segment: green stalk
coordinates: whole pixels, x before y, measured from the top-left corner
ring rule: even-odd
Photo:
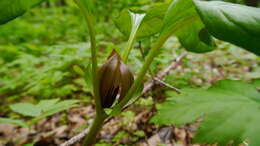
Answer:
[[[89,132],[85,138],[83,142],[83,146],[90,146],[94,144],[96,139],[96,137],[102,127],[104,121],[107,117],[108,116],[104,113],[105,114],[97,115],[96,117],[92,124],[92,125]]]
[[[136,90],[141,84],[145,75],[148,70],[150,65],[155,57],[159,54],[160,49],[167,39],[169,37],[165,35],[164,36],[160,36],[158,40],[154,45],[150,51],[141,70],[138,74],[136,79],[134,83],[130,89],[129,90],[127,94],[124,98],[119,104],[115,106],[112,113],[116,113],[118,112],[117,110],[121,109],[123,106],[127,104],[130,99],[131,99],[134,94]]]
[[[130,35],[129,40],[128,39],[126,50],[124,51],[123,58],[124,63],[127,63],[127,60],[133,46],[135,38],[135,33],[137,32],[132,31]]]
[[[124,63],[127,63],[127,60],[133,46],[135,38],[136,38],[136,35],[140,25],[141,25],[141,23],[145,15],[143,14],[136,14],[129,12],[131,17],[131,22],[132,24],[131,31],[127,44],[126,50],[124,51],[123,58]]]
[[[132,86],[129,90],[126,95],[121,102],[114,107],[112,113],[111,111],[111,115],[115,115],[120,112],[120,111],[128,102],[133,96],[135,92],[140,86],[142,83],[144,77],[149,68],[149,67],[153,60],[159,53],[160,49],[169,37],[172,34],[184,26],[189,24],[197,20],[199,18],[196,16],[192,16],[188,18],[187,18],[175,26],[172,30],[165,34],[161,34],[156,42],[151,49],[140,72],[139,72],[135,81]]]
[[[81,11],[84,16],[85,19],[87,24],[90,37],[91,47],[91,52],[92,70],[92,76],[93,80],[92,84],[93,84],[94,99],[95,99],[97,115],[103,114],[101,113],[103,112],[102,110],[100,98],[99,89],[99,85],[97,71],[98,67],[97,66],[97,55],[96,51],[97,49],[96,44],[95,31],[94,27],[93,20],[89,11],[84,5],[81,0],[74,0],[76,4],[77,4]]]
[[[83,144],[83,146],[90,146],[93,144],[94,144],[96,137],[102,127],[104,120],[108,117],[106,113],[104,111],[101,105],[99,90],[98,74],[97,71],[98,70],[97,63],[97,55],[96,51],[97,49],[96,44],[95,31],[92,16],[91,18],[91,14],[89,11],[84,5],[81,0],[74,0],[75,2],[78,6],[83,14],[87,24],[90,37],[91,47],[92,74],[93,82],[92,81],[93,87],[94,97],[96,105],[96,117],[91,127],[89,132],[85,138]]]

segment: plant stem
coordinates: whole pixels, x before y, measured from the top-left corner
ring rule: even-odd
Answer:
[[[99,87],[98,76],[97,69],[98,71],[97,62],[97,56],[96,49],[97,51],[96,43],[95,32],[92,15],[91,14],[88,9],[88,7],[81,1],[83,0],[75,0],[75,2],[78,6],[83,14],[87,24],[90,37],[91,47],[91,57],[92,69],[92,73],[93,83],[92,81],[93,87],[94,97],[96,105],[96,117],[91,127],[89,132],[85,138],[83,144],[83,146],[88,146],[92,145],[95,141],[97,135],[101,128],[104,121],[107,117],[107,114],[106,114],[101,106],[100,96],[99,91]]]
[[[197,20],[199,18],[196,16],[191,16],[184,20],[180,23],[174,27],[173,27],[171,31],[167,32],[166,34],[162,33],[161,34],[156,42],[152,47],[146,59],[144,64],[141,69],[141,70],[138,74],[136,79],[132,86],[129,90],[126,95],[121,102],[114,107],[112,113],[111,111],[111,115],[115,115],[119,113],[121,108],[122,109],[125,106],[132,97],[141,84],[145,75],[148,70],[150,65],[155,57],[159,54],[159,51],[162,46],[169,37],[172,34],[178,30],[182,27],[193,22]]]
[[[132,24],[131,31],[128,42],[127,41],[127,46],[125,52],[124,50],[123,59],[124,63],[127,63],[127,60],[133,46],[135,38],[136,38],[137,32],[142,21],[145,15],[146,14],[136,14],[129,12],[131,17],[131,22]]]
[[[136,31],[132,31],[130,35],[129,40],[128,39],[126,50],[124,51],[123,58],[124,63],[127,63],[128,57],[133,46],[135,38],[135,34],[137,30]]]
[[[165,35],[161,36],[160,36],[158,40],[154,45],[150,51],[141,70],[138,74],[136,79],[134,83],[130,89],[129,90],[127,94],[121,102],[116,106],[114,110],[116,110],[120,109],[125,105],[126,105],[129,100],[131,99],[134,94],[136,90],[141,84],[145,75],[149,68],[149,67],[153,60],[155,56],[159,54],[159,51],[162,46],[167,39],[169,37]],[[112,112],[116,112],[118,111],[114,111]]]
[[[89,132],[85,138],[83,144],[83,146],[90,146],[94,144],[96,139],[96,137],[102,127],[104,121],[107,117],[107,116],[104,112],[104,114],[97,115],[94,121],[93,122]]]
[[[81,11],[84,16],[85,19],[87,24],[90,37],[91,47],[91,53],[92,71],[92,76],[93,80],[92,84],[93,84],[94,99],[95,99],[97,115],[101,114],[102,113],[102,109],[101,104],[99,90],[99,85],[97,71],[98,67],[97,66],[97,55],[96,51],[97,49],[96,44],[95,31],[92,17],[88,9],[87,10],[87,6],[84,5],[81,0],[74,0],[76,4],[77,4]]]

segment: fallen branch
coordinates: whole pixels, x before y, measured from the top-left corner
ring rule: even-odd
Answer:
[[[188,53],[183,53],[164,70],[161,72],[155,77],[154,76],[154,80],[149,81],[148,85],[147,83],[141,95],[142,96],[146,95],[148,92],[152,90],[154,86],[158,83],[171,89],[177,92],[178,93],[180,93],[180,90],[162,81],[166,75],[168,75],[172,70],[176,68],[180,65],[181,65],[181,61],[187,54]],[[86,136],[89,130],[89,128],[84,129],[86,130],[81,131],[81,132],[70,139],[59,146],[69,146],[73,145],[78,142]],[[106,123],[112,119],[111,117],[104,122]]]

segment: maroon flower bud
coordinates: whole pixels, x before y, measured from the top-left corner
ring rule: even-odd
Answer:
[[[134,76],[133,75],[129,69],[122,61],[120,57],[117,52],[114,49],[113,51],[106,61],[102,66],[99,71],[99,85],[101,101],[101,106],[104,108],[108,108],[112,106],[117,96],[119,96],[119,101],[122,100],[131,86],[134,80]]]

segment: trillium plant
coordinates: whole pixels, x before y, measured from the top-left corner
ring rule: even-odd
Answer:
[[[159,53],[161,48],[168,38],[174,35],[179,41],[182,46],[189,51],[199,53],[209,52],[216,48],[215,40],[218,39],[224,41],[229,42],[257,55],[260,55],[260,9],[241,5],[218,1],[180,0],[173,0],[172,2],[158,3],[150,6],[145,12],[139,13],[126,9],[123,10],[115,20],[115,24],[124,35],[129,38],[126,44],[125,50],[120,54],[114,50],[107,58],[107,60],[99,68],[97,60],[97,54],[98,50],[96,42],[95,17],[95,0],[74,0],[80,10],[86,21],[88,32],[90,37],[91,49],[91,74],[93,90],[93,95],[96,106],[96,117],[83,143],[84,146],[89,146],[94,144],[96,136],[102,127],[103,123],[107,118],[118,115],[122,109],[126,107],[132,100],[143,84],[143,80],[152,62]],[[46,0],[0,0],[0,24],[4,24],[23,14],[32,7],[35,6]],[[127,61],[134,43],[137,40],[150,37],[154,36],[156,40],[149,51],[142,67],[135,77],[131,71],[131,66],[127,66]],[[226,141],[233,141],[232,136]],[[245,136],[240,139],[246,139],[249,137]],[[164,124],[171,124],[175,121],[166,123]],[[156,118],[152,121],[159,121]],[[183,121],[187,123],[192,121]],[[177,115],[172,117],[178,118]],[[209,92],[213,92],[211,89]]]

